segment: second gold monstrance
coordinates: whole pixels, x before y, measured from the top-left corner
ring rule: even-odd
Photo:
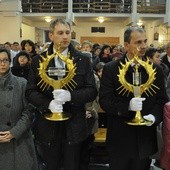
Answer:
[[[157,92],[153,89],[160,89],[155,85],[153,83],[155,79],[156,69],[153,68],[153,62],[151,65],[148,58],[147,61],[143,61],[136,56],[134,56],[134,58],[132,60],[128,61],[125,62],[125,64],[121,63],[122,68],[119,68],[119,73],[118,75],[119,81],[121,84],[121,86],[116,90],[120,93],[118,94],[126,95],[128,96],[131,91],[134,95],[134,97],[141,97],[141,96],[144,92],[147,96],[152,95]],[[136,63],[135,71],[137,75],[138,74],[139,74],[137,65],[139,64],[144,67],[148,75],[148,80],[143,84],[131,84],[128,82],[126,80],[125,76],[128,69],[132,64],[132,63]],[[144,119],[143,118],[140,111],[136,111],[136,114],[134,119],[133,119],[129,122],[127,122],[127,124],[132,125],[148,125],[152,123],[151,121],[148,121]]]

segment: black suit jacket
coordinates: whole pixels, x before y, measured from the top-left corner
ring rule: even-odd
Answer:
[[[164,86],[164,81],[162,69],[159,67],[154,65],[154,68],[156,68],[156,78],[154,84],[160,88],[160,90],[154,89],[157,93],[155,94],[147,96],[144,92],[141,96],[147,98],[143,103],[142,115],[152,114],[156,117],[156,122],[151,127],[143,126],[135,126],[126,124],[125,122],[134,118],[136,112],[129,111],[129,104],[130,100],[134,97],[133,93],[129,93],[129,96],[120,94],[117,89],[121,86],[118,79],[119,67],[121,68],[120,62],[125,63],[125,55],[123,58],[109,63],[104,66],[101,82],[99,94],[99,101],[101,106],[106,112],[108,117],[107,138],[107,143],[113,153],[117,156],[133,157],[139,156],[142,158],[147,157],[151,155],[157,151],[157,147],[156,128],[157,124],[162,121],[163,107],[167,101],[167,97]],[[127,81],[132,84],[132,74],[133,70],[130,66],[125,76]],[[145,69],[141,67],[140,70],[143,84],[147,80],[148,76]]]
[[[87,128],[85,113],[85,104],[92,101],[97,97],[97,93],[93,71],[90,61],[89,57],[82,53],[75,50],[71,44],[69,48],[70,55],[73,60],[74,64],[76,64],[76,74],[73,79],[77,84],[75,89],[70,90],[71,96],[71,101],[64,104],[63,107],[64,112],[67,112],[71,114],[71,118],[66,121],[57,122],[53,121],[49,121],[44,118],[44,114],[51,112],[48,109],[49,104],[53,98],[52,92],[54,88],[50,87],[48,90],[47,88],[43,91],[37,84],[41,79],[39,75],[39,72],[37,68],[39,68],[39,60],[43,59],[38,55],[32,59],[30,72],[27,85],[26,96],[29,102],[29,103],[33,104],[36,109],[36,117],[34,125],[34,131],[36,139],[37,140],[44,143],[48,143],[57,139],[55,135],[61,128],[66,129],[66,135],[68,143],[72,144],[77,143],[83,140],[87,137],[88,133],[86,130]],[[48,50],[48,55],[53,54],[53,44],[51,44]],[[47,68],[50,67],[54,67],[54,59],[50,61],[50,62]],[[46,52],[42,54],[46,58]],[[53,79],[57,79],[57,77],[52,77]]]
[[[163,56],[161,60],[162,62],[163,63],[167,65],[169,69],[170,72],[170,61],[169,63],[167,54]]]

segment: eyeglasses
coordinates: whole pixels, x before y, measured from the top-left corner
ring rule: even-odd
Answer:
[[[5,64],[9,63],[9,59],[3,59],[1,60],[0,58],[0,64],[4,63]]]

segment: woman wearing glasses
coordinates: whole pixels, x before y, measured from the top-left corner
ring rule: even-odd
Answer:
[[[0,102],[0,159],[0,169],[12,169],[21,170],[25,169],[30,170],[38,170],[37,165],[36,156],[35,152],[31,133],[30,128],[32,124],[32,120],[33,116],[28,108],[27,103],[25,98],[25,94],[26,80],[23,78],[17,77],[13,75],[10,70],[10,65],[11,61],[10,54],[7,49],[0,49],[0,95],[1,93]]]

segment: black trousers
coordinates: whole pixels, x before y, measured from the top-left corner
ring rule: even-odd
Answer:
[[[83,141],[81,145],[80,156],[80,160],[79,160],[80,162],[80,166],[79,170],[87,170],[89,166],[90,161],[90,157],[93,141],[94,143],[94,134],[89,135],[84,141]]]
[[[129,158],[119,157],[114,155],[110,155],[109,165],[111,170],[150,170],[151,159],[147,158],[143,159],[135,158]]]
[[[58,129],[56,135],[56,140],[51,142],[47,144],[44,144],[39,142],[36,144],[37,152],[42,163],[43,161],[44,163],[43,168],[39,168],[42,170],[61,170],[62,167],[62,170],[79,170],[79,165],[80,151],[81,143],[76,144],[72,145],[68,144],[66,138],[65,131],[63,126],[60,126],[62,127]]]

